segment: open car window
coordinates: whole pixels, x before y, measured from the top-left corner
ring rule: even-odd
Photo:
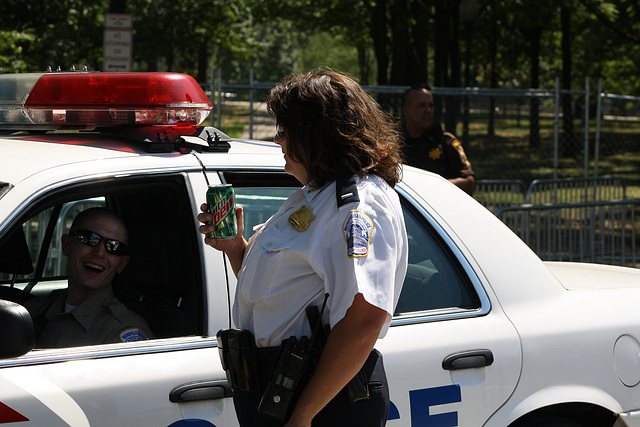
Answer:
[[[144,317],[156,338],[202,335],[204,328],[204,280],[198,241],[200,237],[194,224],[194,212],[186,189],[185,178],[181,173],[158,176],[111,180],[82,184],[82,192],[77,185],[61,189],[36,202],[0,241],[0,254],[10,254],[11,259],[0,263],[0,298],[22,303],[30,299],[48,295],[53,290],[67,287],[67,264],[61,246],[61,236],[68,232],[71,223],[78,213],[90,207],[103,206],[115,211],[122,217],[128,229],[131,260],[122,273],[116,275],[112,283],[115,296],[129,308]]]

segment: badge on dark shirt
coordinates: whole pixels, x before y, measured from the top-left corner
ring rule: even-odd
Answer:
[[[429,152],[429,157],[434,160],[435,160],[439,159],[442,155],[442,150],[441,152],[440,147],[438,147],[431,149]]]

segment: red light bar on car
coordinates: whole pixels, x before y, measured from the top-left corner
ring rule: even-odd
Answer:
[[[149,126],[196,126],[204,121],[212,108],[211,103],[197,82],[189,75],[174,73],[110,73],[71,72],[63,73],[32,74],[30,82],[36,80],[32,87],[21,81],[23,88],[13,87],[12,82],[18,82],[16,75],[0,75],[0,128],[27,129],[25,121],[40,129],[82,128],[87,129],[130,125]]]

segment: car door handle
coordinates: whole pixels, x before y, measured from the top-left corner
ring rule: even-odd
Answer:
[[[492,352],[486,349],[479,350],[474,350],[457,353],[449,355],[442,361],[442,368],[446,370],[455,370],[476,368],[488,366],[492,364],[494,360]]]
[[[226,380],[209,380],[207,381],[199,381],[182,385],[175,388],[170,392],[169,398],[171,402],[176,403],[190,402],[206,400],[220,399],[233,396],[233,393],[231,388]]]

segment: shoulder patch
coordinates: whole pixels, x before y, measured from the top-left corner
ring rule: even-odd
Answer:
[[[138,328],[130,328],[123,331],[119,333],[119,338],[121,342],[130,342],[146,340],[148,339],[144,332]]]
[[[366,257],[368,254],[370,240],[373,229],[373,222],[367,215],[360,211],[356,210],[351,210],[343,225],[343,233],[347,247],[347,253],[348,257]]]
[[[469,161],[463,148],[462,145],[458,139],[454,139],[453,143],[452,141],[452,146],[455,148],[459,155],[461,160],[467,168],[471,166]]]

